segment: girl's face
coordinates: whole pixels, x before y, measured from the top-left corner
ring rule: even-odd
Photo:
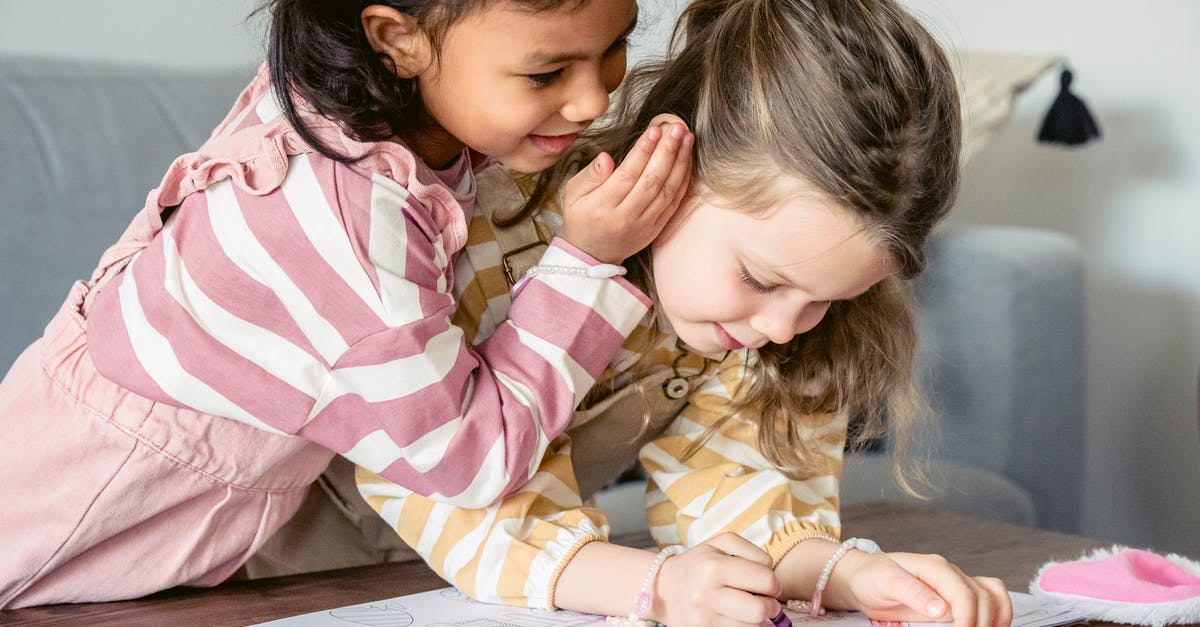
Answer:
[[[552,166],[580,133],[609,108],[609,94],[620,84],[626,70],[626,39],[636,24],[638,10],[636,0],[588,0],[581,7],[568,3],[556,10],[536,12],[520,4],[506,1],[494,2],[449,26],[439,53],[418,77],[418,86],[425,108],[436,124],[416,138],[414,149],[435,168],[456,157],[465,145],[520,172],[536,172]]]
[[[792,197],[763,215],[752,215],[732,208],[738,205],[721,199],[719,207],[695,189],[652,247],[652,263],[659,308],[682,341],[702,353],[715,354],[744,347],[759,348],[770,342],[784,343],[818,325],[833,301],[855,298],[893,272],[888,251],[863,230],[861,223],[853,213],[811,193]]]

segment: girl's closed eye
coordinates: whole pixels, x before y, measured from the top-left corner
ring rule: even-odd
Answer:
[[[549,72],[529,74],[525,77],[537,88],[548,86],[553,83],[563,75],[564,70],[562,68]]]
[[[769,286],[764,284],[753,277],[746,268],[744,264],[740,264],[740,273],[742,281],[754,291],[761,294],[769,294],[775,291],[776,286]]]

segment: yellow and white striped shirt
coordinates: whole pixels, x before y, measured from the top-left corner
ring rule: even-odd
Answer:
[[[797,542],[814,537],[839,537],[838,488],[846,429],[845,417],[831,415],[805,423],[826,460],[827,473],[794,482],[776,470],[757,449],[757,417],[747,409],[725,422],[696,454],[683,460],[685,450],[711,425],[729,414],[738,388],[749,374],[748,363],[757,356],[750,348],[731,352],[719,364],[695,354],[685,354],[671,333],[649,343],[651,311],[597,382],[601,389],[625,389],[640,377],[674,367],[695,384],[686,404],[668,427],[642,448],[638,457],[649,475],[647,513],[653,537],[659,545],[682,544],[690,547],[725,531],[737,532],[764,549],[778,562]],[[609,529],[603,513],[584,504],[576,477],[590,472],[572,457],[572,429],[552,442],[537,472],[523,488],[499,503],[480,509],[459,508],[415,494],[360,467],[355,478],[365,499],[433,569],[445,579],[479,601],[554,609],[554,589],[559,575],[576,551],[591,541],[606,541]],[[508,305],[508,285],[495,252],[495,235],[489,217],[477,214],[470,223],[467,253],[461,256],[456,272],[459,308],[453,320],[472,344],[484,340],[497,320],[504,320]],[[552,207],[534,222],[547,241],[558,208]],[[620,440],[606,443],[616,455],[635,444]],[[641,416],[608,416],[603,419],[641,421]],[[658,389],[645,389],[644,394],[662,394]]]

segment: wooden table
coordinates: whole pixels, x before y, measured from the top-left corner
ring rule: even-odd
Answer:
[[[246,625],[326,609],[389,598],[441,587],[447,585],[419,561],[401,564],[382,565],[227,584],[211,589],[173,589],[134,601],[54,606],[0,611],[0,625],[94,625],[153,626]],[[1029,528],[927,508],[883,503],[846,506],[843,512],[844,535],[873,538],[888,551],[941,553],[971,574],[1000,577],[1012,591],[1025,591],[1038,566],[1051,559],[1072,559],[1104,544],[1086,538]],[[625,543],[644,547],[649,536],[620,538]]]

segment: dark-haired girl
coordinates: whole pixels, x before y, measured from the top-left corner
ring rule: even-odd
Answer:
[[[0,385],[1,533],[6,538],[0,568],[0,607],[131,598],[176,585],[213,585],[227,578],[297,510],[309,486],[336,453],[422,495],[463,506],[484,507],[525,484],[581,399],[650,306],[646,294],[623,278],[622,261],[649,243],[673,212],[690,175],[690,133],[679,123],[652,126],[619,167],[604,154],[566,187],[563,228],[540,252],[540,271],[512,291],[513,307],[484,342],[469,344],[451,318],[463,297],[455,262],[499,256],[496,247],[465,248],[475,192],[474,171],[494,161],[520,172],[535,172],[552,165],[607,106],[625,71],[625,42],[638,17],[635,0],[399,0],[388,2],[271,0],[269,60],[202,148],[177,158],[121,239],[104,254],[90,280],[76,284],[43,337],[24,352]]]

